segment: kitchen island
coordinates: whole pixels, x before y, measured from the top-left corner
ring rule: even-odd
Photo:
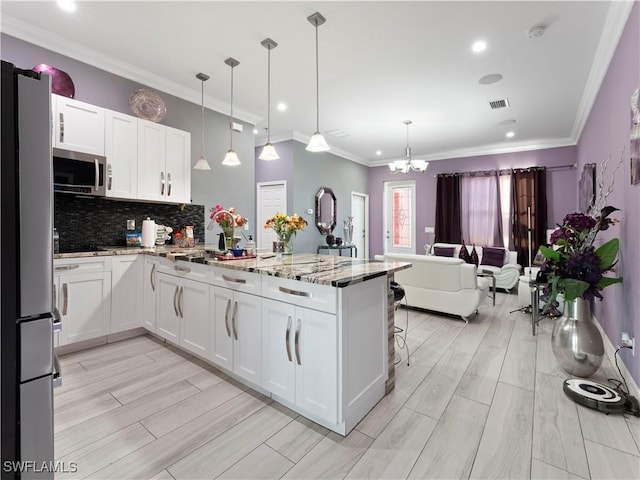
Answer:
[[[117,265],[126,260],[133,272],[137,263],[142,287],[138,325],[213,364],[243,383],[337,433],[346,435],[393,386],[393,307],[389,284],[394,272],[411,266],[405,263],[383,262],[309,254],[296,254],[279,258],[271,254],[247,259],[217,260],[197,249],[186,250],[109,248],[102,252],[57,255],[56,266],[62,268],[106,257],[112,262],[114,289],[111,296],[112,318],[123,303],[115,293],[130,290],[116,287]]]

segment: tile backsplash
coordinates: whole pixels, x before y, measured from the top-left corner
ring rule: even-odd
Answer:
[[[148,217],[160,225],[170,226],[175,229],[190,225],[194,225],[194,238],[204,243],[204,206],[149,203],[113,200],[104,198],[87,198],[57,193],[54,197],[54,225],[60,236],[60,252],[85,251],[95,250],[99,246],[125,246],[125,235],[128,220],[135,219],[135,232],[141,232],[142,221]]]

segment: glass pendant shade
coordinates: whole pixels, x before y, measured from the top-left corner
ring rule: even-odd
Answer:
[[[265,144],[258,158],[261,160],[269,161],[274,160],[276,160],[280,158],[275,148],[271,143],[266,143],[268,144]]]
[[[316,132],[311,138],[308,145],[307,144],[306,150],[312,152],[322,152],[329,151],[330,148],[326,141],[324,137],[320,132]]]
[[[196,170],[203,170],[201,171],[211,170],[211,168],[208,162],[204,156],[200,156],[197,160],[193,168]]]
[[[230,149],[225,155],[224,160],[223,158],[222,164],[226,166],[237,166],[241,165],[241,163],[235,151],[234,151]]]

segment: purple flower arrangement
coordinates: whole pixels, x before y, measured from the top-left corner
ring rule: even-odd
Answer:
[[[597,234],[615,224],[619,221],[608,217],[618,208],[605,206],[597,217],[576,213],[569,214],[563,219],[563,223],[552,234],[550,239],[552,247],[540,247],[541,252],[547,259],[543,268],[549,282],[545,292],[547,296],[547,310],[556,304],[556,296],[561,292],[567,302],[581,297],[587,300],[598,298],[602,300],[601,290],[610,285],[622,282],[622,277],[605,277],[606,273],[615,271],[619,246],[619,238],[613,238],[596,249],[593,244]]]

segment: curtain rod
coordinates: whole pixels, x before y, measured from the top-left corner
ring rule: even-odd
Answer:
[[[570,169],[577,169],[577,163],[572,163],[574,164],[570,164],[555,166],[548,167],[542,166],[537,166],[521,168],[520,167],[514,168],[503,169],[495,170],[489,170],[470,172],[444,173],[434,174],[433,177],[436,178],[441,175],[442,176],[486,176],[491,175],[497,173],[501,175],[509,174],[515,170],[529,170],[539,168],[544,168],[547,170]]]

